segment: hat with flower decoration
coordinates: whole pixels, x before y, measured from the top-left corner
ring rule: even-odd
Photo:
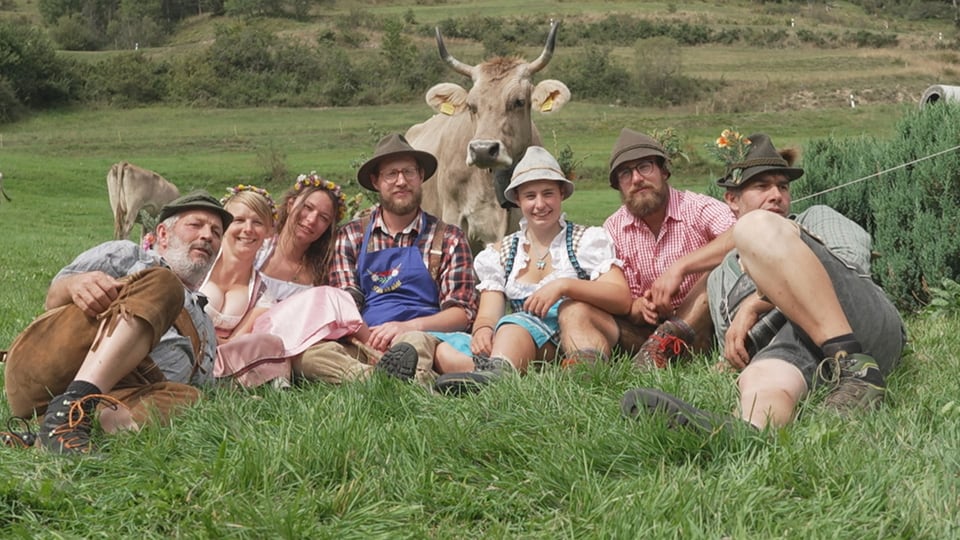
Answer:
[[[796,158],[796,151],[790,149],[779,151],[775,148],[768,135],[760,133],[744,137],[735,131],[726,129],[712,146],[707,146],[726,166],[725,175],[716,181],[717,185],[728,188],[738,188],[747,184],[751,179],[760,174],[773,172],[783,174],[791,182],[804,174],[803,169],[791,166]]]

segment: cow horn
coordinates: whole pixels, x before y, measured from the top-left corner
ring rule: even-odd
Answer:
[[[439,27],[436,27],[436,36],[440,56],[454,71],[467,76],[473,78],[474,66],[469,65],[462,62],[453,57],[447,50],[443,41],[442,35]]]
[[[556,33],[559,26],[559,20],[551,20],[551,28],[549,32],[544,50],[539,57],[528,65],[527,72],[531,75],[546,67],[552,57],[556,42]]]

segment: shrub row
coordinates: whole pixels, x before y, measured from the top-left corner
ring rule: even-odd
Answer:
[[[960,104],[937,103],[920,111],[909,112],[898,125],[895,136],[888,140],[867,137],[839,140],[830,138],[814,141],[804,149],[804,179],[796,184],[794,199],[819,193],[862,178],[870,178],[797,203],[794,209],[799,210],[811,204],[828,204],[858,222],[874,236],[874,249],[879,255],[873,266],[873,276],[902,310],[913,311],[930,301],[930,287],[938,287],[945,278],[956,280],[960,273],[960,153],[955,149],[935,157],[929,157],[957,146],[956,126],[960,124]]]

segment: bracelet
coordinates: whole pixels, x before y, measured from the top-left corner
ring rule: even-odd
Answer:
[[[472,336],[476,334],[479,330],[486,329],[490,329],[491,331],[495,331],[494,330],[493,326],[489,325],[484,325],[477,327],[473,328],[471,335]]]

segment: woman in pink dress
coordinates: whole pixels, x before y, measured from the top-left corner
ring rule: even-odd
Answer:
[[[336,339],[354,334],[360,341],[365,341],[368,330],[363,323],[352,297],[344,291],[326,286],[329,275],[338,223],[346,214],[346,199],[340,187],[314,173],[300,176],[281,201],[277,235],[265,241],[254,262],[264,283],[264,291],[252,312],[254,320],[250,334],[219,347],[215,376],[231,377],[244,386],[255,386],[274,379],[284,386],[292,377],[292,361],[306,348],[323,339]]]

